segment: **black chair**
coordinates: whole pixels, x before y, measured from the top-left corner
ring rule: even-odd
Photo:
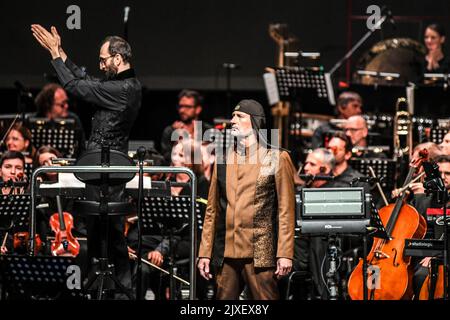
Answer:
[[[115,275],[113,264],[109,263],[108,259],[109,217],[126,216],[136,211],[134,204],[127,202],[121,202],[109,201],[111,195],[110,192],[121,189],[121,184],[125,189],[125,184],[134,178],[135,173],[124,173],[110,172],[106,173],[90,172],[74,174],[78,179],[86,184],[86,190],[95,190],[90,195],[88,191],[86,196],[95,198],[98,194],[98,200],[91,200],[75,201],[74,205],[77,211],[81,214],[98,217],[100,224],[100,256],[97,257],[99,269],[92,278],[88,280],[85,288],[88,290],[98,281],[97,299],[101,300],[105,298],[104,288],[108,278],[112,280],[121,293],[125,294],[130,300],[133,299],[132,294],[124,286]],[[99,150],[95,150],[87,152],[80,157],[76,164],[78,166],[91,166],[100,165],[104,167],[115,166],[134,166],[134,162],[125,154],[119,151],[111,150],[106,146]]]

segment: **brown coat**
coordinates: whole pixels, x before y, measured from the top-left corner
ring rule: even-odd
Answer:
[[[255,154],[240,155],[233,150],[227,155],[226,174],[226,182],[221,184],[220,177],[218,179],[218,168],[216,164],[210,186],[208,203],[203,226],[202,240],[199,251],[199,257],[213,258],[219,266],[224,258],[253,258],[255,267],[275,267],[277,258],[293,258],[295,217],[295,207],[293,173],[294,168],[288,153],[284,151],[260,148],[257,157],[252,158]],[[221,196],[226,204],[225,217],[221,209],[220,202]]]

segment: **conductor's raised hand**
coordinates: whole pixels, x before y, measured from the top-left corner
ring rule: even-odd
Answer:
[[[39,24],[31,24],[31,30],[35,38],[42,47],[49,51],[53,59],[60,57],[59,49],[60,43],[60,38],[57,33],[55,28],[56,35],[49,32]]]

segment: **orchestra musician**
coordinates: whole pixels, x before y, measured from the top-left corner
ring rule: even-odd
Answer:
[[[63,119],[73,119],[75,123],[75,146],[76,152],[75,157],[79,156],[85,149],[85,135],[83,127],[78,115],[70,111],[69,110],[69,99],[66,92],[59,84],[54,83],[50,83],[45,85],[35,98],[35,104],[38,111],[32,116],[47,118],[48,120]]]
[[[13,151],[6,151],[0,159],[0,178],[2,182],[6,182],[10,181],[15,182],[23,179],[25,162],[25,158],[21,152]],[[5,254],[9,252],[8,248],[11,248],[12,238],[12,234],[6,234],[6,231],[4,232],[0,232],[1,240],[0,247],[1,249],[0,254]],[[7,187],[1,187],[2,195],[17,194],[23,193],[20,189],[21,188]],[[0,230],[6,230],[10,226],[6,225],[0,226]]]
[[[14,151],[26,153],[25,158],[25,163],[32,163],[35,151],[35,149],[32,143],[32,135],[29,129],[17,122],[12,128],[8,134],[6,141],[7,151]]]
[[[350,91],[345,91],[339,95],[336,105],[336,119],[341,120],[347,119],[352,116],[357,115],[361,115],[362,113],[363,104],[361,96],[358,93]],[[341,130],[341,128],[331,122],[327,122],[316,129],[313,134],[312,139],[312,147],[313,149],[321,147],[325,147],[324,142],[325,134],[335,131]]]
[[[425,57],[423,73],[441,73],[448,74],[450,71],[450,57],[443,52],[443,47],[446,39],[446,35],[445,30],[442,26],[436,23],[434,23],[427,26],[425,30],[424,37],[424,42],[427,49],[427,53]]]
[[[439,146],[441,150],[442,153],[446,155],[450,155],[450,131],[448,132],[447,132],[443,138],[442,142]]]

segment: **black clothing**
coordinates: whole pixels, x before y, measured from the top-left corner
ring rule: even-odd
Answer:
[[[133,69],[129,69],[118,74],[110,80],[101,81],[91,78],[67,58],[65,64],[61,58],[52,60],[52,64],[62,85],[67,92],[95,106],[96,111],[92,119],[92,129],[86,150],[101,149],[102,145],[107,145],[112,149],[126,153],[128,149],[128,141],[130,132],[141,106],[142,87],[136,77]],[[125,287],[131,288],[131,275],[128,260],[127,244],[124,234],[124,216],[109,217],[108,252],[109,261],[114,264],[116,276]],[[100,220],[98,216],[88,216],[87,222],[88,236],[88,257],[100,257],[100,240],[104,237],[100,232]],[[125,201],[124,185],[109,186],[108,191],[109,201]],[[87,200],[99,201],[100,187],[86,184],[86,196]]]
[[[423,73],[421,74],[428,73],[440,73],[449,74],[450,72],[450,58],[449,56],[444,54],[443,58],[438,61],[439,67],[435,69],[430,70],[427,68],[428,64],[428,62],[425,57],[423,60],[423,65],[422,69]]]
[[[136,79],[135,74],[133,69],[129,69],[118,74],[111,80],[103,81],[91,79],[86,73],[79,68],[68,59],[64,62],[59,58],[52,60],[52,64],[56,71],[59,79],[65,90],[77,97],[94,104],[97,109],[92,120],[92,128],[87,148],[89,150],[100,149],[103,141],[113,149],[127,153],[128,149],[128,139],[131,128],[136,118],[141,105],[142,88],[140,82]]]

